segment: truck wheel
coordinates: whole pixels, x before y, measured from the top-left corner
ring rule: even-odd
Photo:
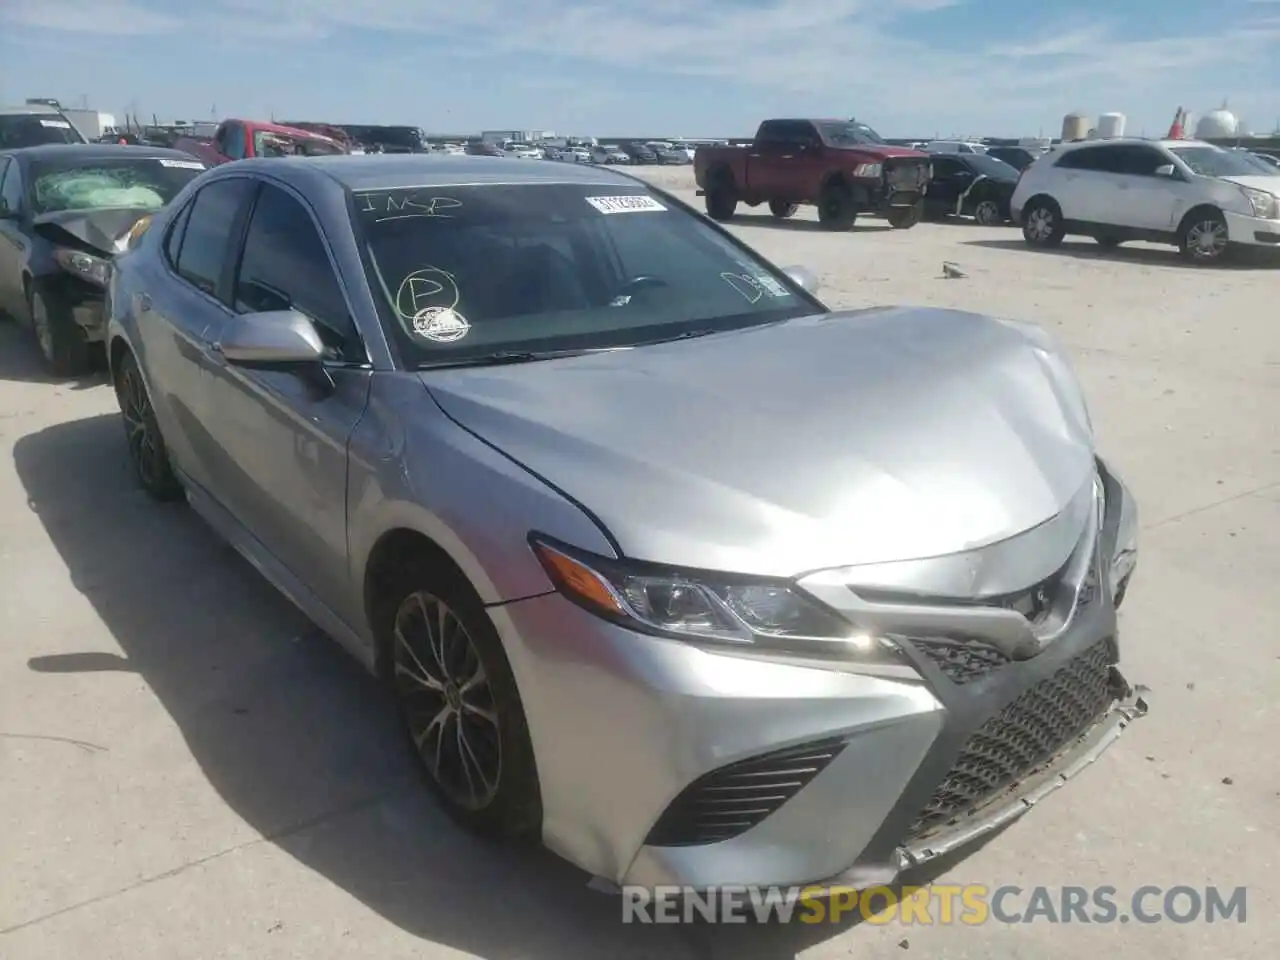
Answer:
[[[890,225],[896,229],[910,229],[919,223],[923,215],[923,202],[921,201],[907,207],[893,207],[888,210],[886,217]]]
[[[771,215],[778,219],[786,219],[792,217],[797,211],[799,207],[799,203],[793,203],[777,200],[768,201]]]
[[[713,185],[706,191],[705,204],[707,214],[711,219],[721,222],[729,221],[734,217],[738,203],[738,199],[731,185],[719,183]]]
[[[824,229],[832,231],[848,231],[854,226],[858,212],[853,195],[847,188],[833,185],[825,189],[819,199],[818,210],[820,224]]]

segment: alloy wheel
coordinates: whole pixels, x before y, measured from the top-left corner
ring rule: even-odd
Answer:
[[[1054,213],[1046,207],[1037,207],[1031,211],[1027,218],[1026,229],[1030,238],[1037,241],[1047,240],[1053,233],[1055,222]]]
[[[121,411],[124,422],[129,450],[143,485],[149,488],[158,482],[163,466],[161,462],[162,448],[148,394],[136,366],[130,365],[120,372],[117,391]]]
[[[1226,224],[1215,218],[1192,224],[1187,232],[1187,248],[1195,258],[1208,260],[1219,258],[1226,249],[1228,242],[1228,233]]]
[[[1001,218],[998,205],[994,201],[986,200],[978,204],[975,210],[975,219],[978,224],[988,226],[997,224]]]
[[[493,692],[475,644],[460,617],[449,605],[427,591],[416,591],[403,600],[394,621],[394,682],[417,753],[443,792],[460,807],[473,812],[487,807],[497,794],[502,773],[501,739]]]

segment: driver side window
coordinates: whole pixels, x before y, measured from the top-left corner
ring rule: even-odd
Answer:
[[[234,285],[233,309],[242,314],[293,309],[311,318],[330,353],[330,359],[347,362],[364,362],[367,358],[325,245],[311,215],[298,199],[274,185],[263,184],[252,213]]]

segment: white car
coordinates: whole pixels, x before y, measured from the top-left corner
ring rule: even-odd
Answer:
[[[988,148],[984,144],[970,141],[954,140],[936,140],[925,144],[922,148],[924,152],[944,154],[985,154]]]
[[[505,145],[503,149],[507,156],[517,159],[545,159],[545,153],[543,149],[527,143],[517,143],[513,142]]]
[[[617,146],[597,146],[590,150],[591,162],[599,164],[630,164],[630,157]]]
[[[1107,248],[1135,239],[1177,245],[1185,258],[1198,263],[1218,261],[1233,245],[1280,248],[1280,178],[1268,175],[1237,153],[1199,141],[1173,140],[1112,139],[1063,144],[1025,169],[1012,197],[1011,211],[1029,246],[1056,247],[1067,234],[1091,236]]]

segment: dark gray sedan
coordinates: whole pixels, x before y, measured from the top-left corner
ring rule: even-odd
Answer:
[[[118,262],[111,281],[110,365],[139,482],[157,498],[184,498],[326,631],[389,682],[415,751],[446,807],[468,827],[493,835],[531,835],[601,879],[649,886],[888,881],[903,867],[961,846],[1014,819],[1093,760],[1145,706],[1117,670],[1116,612],[1136,562],[1136,515],[1128,491],[1098,455],[1080,387],[1058,348],[1035,327],[931,308],[830,312],[805,272],[781,270],[670,195],[600,167],[416,155],[239,161],[199,177]]]

